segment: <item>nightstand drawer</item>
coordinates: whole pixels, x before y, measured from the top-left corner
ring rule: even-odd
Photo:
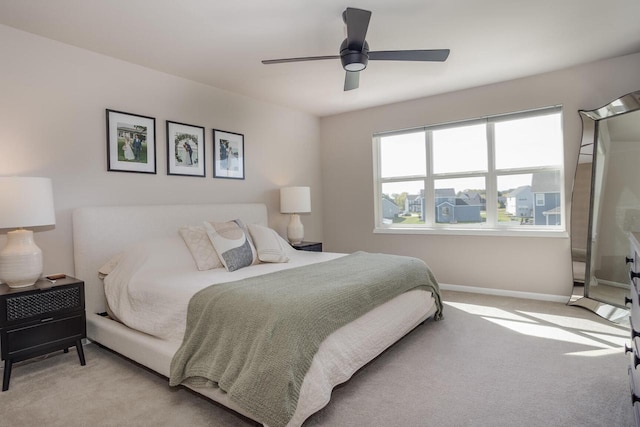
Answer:
[[[13,321],[27,319],[33,317],[39,317],[51,313],[57,313],[72,310],[78,310],[83,308],[81,294],[82,290],[80,286],[72,286],[63,288],[25,294],[21,294],[7,297],[5,301],[5,310],[1,310],[3,315],[0,321],[12,322]]]
[[[67,342],[71,345],[86,336],[85,321],[85,317],[84,312],[65,317],[43,319],[39,321],[6,329],[2,331],[2,359],[9,357],[15,359],[20,359],[22,354],[45,353],[51,351],[51,348],[59,349],[63,343]]]

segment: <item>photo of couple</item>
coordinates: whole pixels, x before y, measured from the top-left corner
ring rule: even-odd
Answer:
[[[242,134],[214,129],[214,178],[244,179],[244,135]]]
[[[236,144],[230,141],[221,138],[220,143],[220,166],[221,170],[226,170],[227,172],[238,171],[239,169],[239,150]]]
[[[118,172],[156,173],[156,157],[155,118],[129,113],[106,109],[107,129],[107,170]]]
[[[205,177],[205,165],[204,128],[200,126],[189,125],[189,124],[167,121],[167,174],[172,175],[194,176]]]
[[[196,136],[189,134],[177,133],[174,141],[175,149],[175,166],[197,167],[199,158],[198,151],[198,141]]]
[[[118,160],[122,161],[143,163],[147,163],[146,142],[146,127],[140,126],[135,126],[123,123],[117,123],[118,135]]]

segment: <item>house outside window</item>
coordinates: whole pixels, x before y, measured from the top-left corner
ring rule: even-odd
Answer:
[[[474,232],[478,231],[535,234],[565,231],[563,163],[562,108],[557,106],[542,109],[400,131],[378,133],[373,136],[376,232]]]

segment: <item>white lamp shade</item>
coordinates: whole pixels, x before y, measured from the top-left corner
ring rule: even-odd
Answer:
[[[280,209],[281,213],[307,213],[311,212],[310,187],[285,187],[280,189]]]
[[[55,214],[51,179],[36,177],[0,177],[0,220],[0,229],[5,228],[33,227],[55,224]]]

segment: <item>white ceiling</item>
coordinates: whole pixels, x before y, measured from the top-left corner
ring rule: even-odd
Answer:
[[[0,0],[0,23],[76,46],[254,98],[323,116],[513,79],[640,51],[640,0],[630,0],[341,0]],[[345,34],[341,13],[348,6],[373,11],[367,38],[371,50],[435,49],[450,48],[451,54],[445,63],[371,61],[361,75],[359,89],[343,93],[344,74],[339,59],[274,65],[261,65],[261,59],[307,56],[336,55]]]

